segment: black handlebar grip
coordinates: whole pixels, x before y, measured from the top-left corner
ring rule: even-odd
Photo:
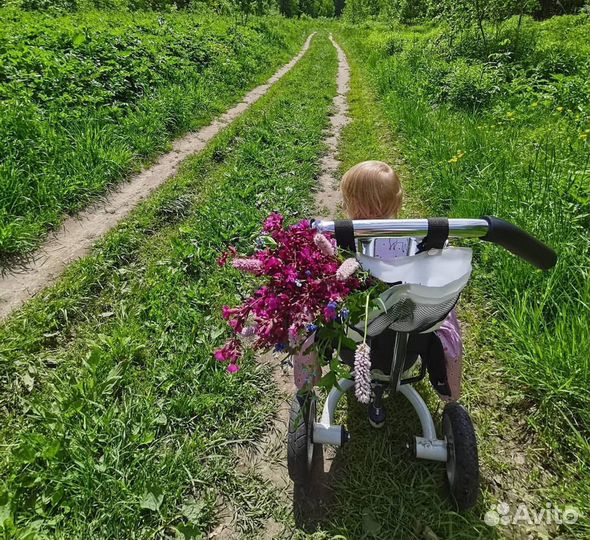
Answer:
[[[513,224],[498,218],[491,216],[481,216],[488,224],[488,233],[480,239],[491,242],[501,246],[538,268],[544,270],[552,268],[557,263],[557,256],[554,250],[550,248],[537,239]]]

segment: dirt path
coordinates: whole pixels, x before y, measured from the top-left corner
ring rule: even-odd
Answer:
[[[345,54],[330,34],[330,39],[337,51],[338,57],[337,92],[333,100],[333,113],[330,118],[330,128],[324,141],[328,148],[328,153],[321,159],[322,173],[319,179],[320,189],[316,194],[316,205],[320,214],[319,218],[333,218],[337,213],[340,202],[340,195],[336,176],[341,162],[337,158],[338,146],[344,126],[349,122],[347,96],[350,89],[350,69]]]
[[[203,150],[210,140],[242,114],[268,92],[270,88],[294,67],[309,48],[314,32],[308,37],[299,53],[288,63],[281,68],[265,83],[251,90],[242,101],[207,126],[194,133],[190,133],[174,142],[172,151],[161,156],[155,164],[119,186],[107,196],[105,200],[66,220],[60,228],[32,257],[32,262],[24,268],[6,274],[0,278],[0,320],[5,318],[29,299],[55,281],[70,263],[85,256],[97,240],[113,228],[153,191],[177,173],[180,165],[186,158]]]
[[[292,371],[288,366],[276,367],[280,358],[269,353],[260,357],[259,362],[274,367],[273,376],[280,401],[275,418],[268,432],[257,447],[242,450],[240,454],[240,467],[246,470],[254,470],[276,489],[279,497],[277,504],[283,504],[290,509],[293,504],[293,485],[288,475],[287,466],[287,435],[290,405],[295,389],[293,382]],[[315,196],[316,209],[325,217],[332,217],[336,215],[340,200],[337,177],[340,161],[336,158],[342,129],[349,122],[347,97],[350,83],[350,69],[344,52],[330,34],[330,39],[338,53],[337,93],[333,99],[332,112],[324,140],[328,150],[321,160],[322,173],[319,178],[319,189]],[[225,508],[222,517],[223,523],[211,533],[210,538],[238,538],[232,516],[233,512]],[[258,537],[264,539],[285,538],[285,525],[271,518],[266,522],[265,527]],[[332,456],[326,447],[324,454],[324,471],[329,470]],[[323,490],[319,489],[319,497],[313,497],[314,504],[320,504]]]

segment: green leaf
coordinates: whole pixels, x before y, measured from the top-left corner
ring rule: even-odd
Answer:
[[[147,445],[153,442],[155,438],[155,433],[153,432],[149,432],[145,434],[144,434],[138,442],[141,445]]]
[[[163,426],[167,424],[167,418],[165,414],[164,413],[160,413],[155,419],[155,423],[159,425],[163,425]]]
[[[186,524],[179,524],[176,528],[178,532],[182,535],[181,538],[185,540],[197,540],[203,538],[203,534],[201,528],[191,523]]]
[[[80,32],[75,35],[72,41],[72,43],[74,47],[78,47],[80,46],[86,42],[86,36],[82,33]]]
[[[373,537],[377,536],[381,528],[381,526],[375,519],[374,515],[370,509],[364,509],[363,514],[363,529],[366,535]]]
[[[195,500],[194,498],[190,498],[181,508],[181,512],[189,521],[194,523],[198,523],[201,516],[205,507],[205,502],[200,500]]]
[[[221,327],[216,327],[211,330],[210,333],[211,340],[214,341],[225,332],[225,328]]]
[[[7,493],[2,493],[0,496],[0,527],[10,526],[12,522],[12,515],[11,502],[9,498]]]
[[[57,505],[63,498],[64,494],[64,488],[62,484],[58,484],[51,496],[50,500],[53,505]]]
[[[30,392],[32,391],[34,386],[35,380],[30,374],[26,373],[22,375],[22,379],[23,383],[28,391]]]
[[[357,345],[357,344],[352,338],[346,337],[342,337],[341,346],[343,348],[351,350],[355,350]]]
[[[35,460],[36,456],[36,452],[34,448],[29,444],[25,442],[20,446],[13,452],[14,457],[23,462],[31,463]]]
[[[56,457],[61,448],[61,442],[55,438],[53,441],[47,441],[42,451],[42,456],[46,459],[51,460]]]
[[[159,512],[159,510],[163,501],[164,497],[162,490],[156,486],[151,486],[146,489],[139,504],[141,508],[149,510],[156,512]]]
[[[319,380],[318,386],[328,389],[332,388],[336,383],[336,377],[334,372],[331,371],[327,373]]]
[[[100,348],[95,346],[88,354],[85,362],[88,367],[93,370],[96,368],[99,363],[101,358],[102,352]]]

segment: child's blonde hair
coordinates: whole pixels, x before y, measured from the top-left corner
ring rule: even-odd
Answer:
[[[364,161],[354,166],[345,173],[341,182],[341,188],[346,212],[351,219],[383,219],[397,216],[402,204],[403,193],[400,181],[397,175],[389,165],[380,161]]]

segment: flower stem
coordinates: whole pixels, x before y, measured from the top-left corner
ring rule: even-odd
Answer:
[[[364,334],[363,343],[366,344],[366,340],[368,327],[368,316],[369,310],[370,296],[370,292],[368,292],[367,295],[366,299],[365,312],[365,319]]]

